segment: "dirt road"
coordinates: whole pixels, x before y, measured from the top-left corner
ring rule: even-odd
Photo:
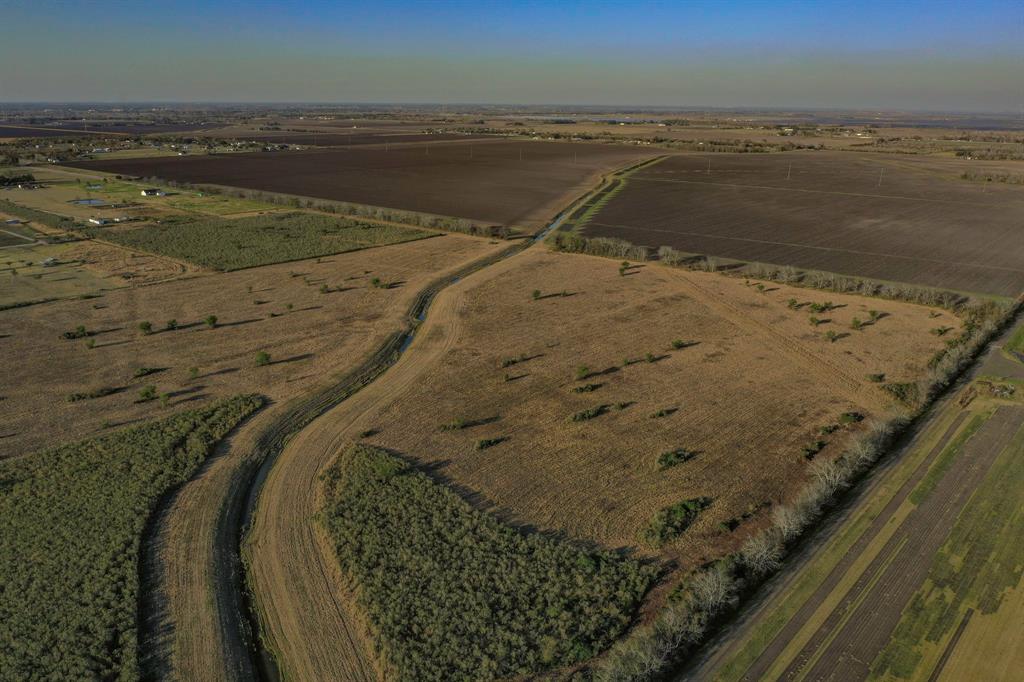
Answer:
[[[319,476],[348,443],[357,440],[360,432],[380,425],[364,423],[360,418],[403,392],[459,341],[460,289],[472,283],[472,274],[438,295],[431,307],[430,315],[401,359],[386,373],[298,433],[282,451],[263,486],[254,517],[247,552],[251,583],[256,593],[265,631],[283,667],[283,675],[288,679],[311,680],[330,679],[367,680],[379,677],[360,617],[351,610],[352,599],[337,588],[345,584],[328,541],[313,519],[321,506]]]

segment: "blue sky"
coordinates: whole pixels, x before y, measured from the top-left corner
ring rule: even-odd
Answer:
[[[999,0],[976,2],[502,2],[155,2],[0,0],[0,101],[245,101],[550,103],[631,105],[901,108],[1017,112],[1024,101],[1024,2]]]

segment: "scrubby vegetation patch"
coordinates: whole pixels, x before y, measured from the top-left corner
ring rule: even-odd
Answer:
[[[383,654],[396,679],[439,680],[471,680],[532,675],[540,671],[581,661],[608,647],[627,628],[655,572],[636,561],[608,552],[592,551],[540,534],[525,534],[472,507],[457,494],[388,452],[365,446],[353,446],[325,475],[327,505],[321,519],[334,542],[343,571],[357,583],[360,601],[380,639]]]
[[[225,434],[262,403],[257,396],[241,396],[139,426],[27,456],[0,461],[0,670],[4,679],[139,679],[137,634],[139,545],[145,524],[161,496],[187,480]]]

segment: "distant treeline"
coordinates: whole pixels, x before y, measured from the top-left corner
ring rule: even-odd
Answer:
[[[6,174],[0,175],[0,187],[12,186],[28,182],[35,182],[35,177],[30,173],[26,173],[18,175],[10,174]]]
[[[1024,185],[1024,175],[1020,174],[1000,173],[988,173],[982,172],[966,171],[960,175],[961,179],[976,182],[993,182],[1016,185]]]

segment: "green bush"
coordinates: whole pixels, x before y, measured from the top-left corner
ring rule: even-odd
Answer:
[[[658,463],[661,469],[667,469],[690,460],[695,456],[694,452],[680,448],[675,450],[667,451],[658,456]]]
[[[261,351],[256,354],[255,360],[255,364],[257,367],[261,367],[269,365],[271,361],[271,358],[268,352]]]
[[[655,574],[653,569],[610,552],[590,551],[542,534],[520,532],[468,504],[452,491],[388,452],[365,446],[354,446],[325,475],[327,505],[320,518],[333,541],[341,568],[356,584],[358,598],[379,641],[383,657],[395,679],[426,680],[471,680],[534,676],[545,669],[574,664],[605,649],[626,630]]]
[[[138,643],[139,546],[145,524],[161,496],[187,480],[225,434],[262,403],[258,397],[242,396],[145,424],[27,456],[0,461],[0,670],[4,679],[87,679],[130,680],[139,678]]]
[[[711,498],[703,497],[687,499],[663,509],[656,514],[643,533],[643,539],[652,546],[659,547],[682,534],[712,502]]]
[[[570,417],[570,421],[575,422],[580,422],[589,420],[597,417],[605,413],[608,407],[604,405],[600,405],[595,407],[580,411],[574,414]]]
[[[61,338],[67,340],[72,340],[89,337],[94,333],[87,331],[86,327],[82,325],[78,325],[75,330],[70,331],[66,331],[61,334]]]

